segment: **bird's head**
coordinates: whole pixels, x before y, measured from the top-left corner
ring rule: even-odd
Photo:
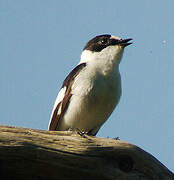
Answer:
[[[95,61],[117,61],[118,65],[120,61],[125,47],[133,43],[130,42],[131,38],[127,39],[123,39],[107,34],[103,34],[105,35],[100,35],[95,37],[88,42],[85,46],[81,55],[81,59],[80,63],[84,62]]]

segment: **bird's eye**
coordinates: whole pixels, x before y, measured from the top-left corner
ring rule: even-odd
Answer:
[[[107,39],[102,39],[101,42],[101,44],[107,44]]]

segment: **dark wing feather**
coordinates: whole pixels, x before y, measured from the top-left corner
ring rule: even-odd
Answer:
[[[73,69],[66,78],[63,83],[62,88],[66,87],[65,95],[62,101],[58,103],[53,111],[53,112],[52,116],[50,120],[49,130],[57,130],[59,126],[59,124],[64,114],[65,113],[69,103],[71,96],[72,96],[71,92],[71,88],[73,84],[75,78],[86,65],[86,63],[82,63],[80,64]],[[61,112],[59,115],[58,113],[60,107],[61,108]]]

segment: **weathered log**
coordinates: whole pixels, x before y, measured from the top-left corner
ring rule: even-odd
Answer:
[[[0,180],[24,180],[43,180],[84,180],[88,179],[115,180],[174,180],[174,174],[170,171],[156,159],[151,155],[138,147],[129,143],[118,140],[93,137],[86,135],[82,136],[77,133],[68,131],[45,131],[21,128],[14,127],[0,126]]]

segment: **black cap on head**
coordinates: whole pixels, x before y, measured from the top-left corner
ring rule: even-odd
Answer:
[[[100,35],[95,37],[89,41],[86,45],[83,50],[88,50],[92,51],[99,52],[103,49],[108,46],[109,38],[110,40],[111,35],[107,34],[103,34],[105,35]]]
[[[103,34],[105,35],[100,35],[95,37],[89,41],[86,45],[83,50],[89,50],[95,52],[99,52],[103,50],[105,48],[109,46],[118,45],[119,45],[119,44],[124,46],[125,48],[126,44],[125,43],[133,39],[129,39],[123,40],[121,39],[111,38],[111,35],[107,34]],[[132,43],[127,43],[127,45],[131,44]],[[123,43],[124,41],[124,45]]]

